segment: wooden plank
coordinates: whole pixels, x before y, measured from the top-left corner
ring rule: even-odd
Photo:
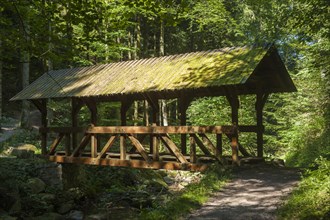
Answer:
[[[75,157],[78,156],[79,152],[84,149],[89,142],[90,140],[91,134],[85,134],[79,146],[73,150],[72,155],[71,153],[71,157]]]
[[[195,140],[193,136],[191,136],[189,137],[190,143],[190,163],[196,163],[197,159],[196,154],[196,144]]]
[[[128,137],[136,148],[137,150],[141,155],[144,159],[145,161],[149,162],[150,160],[147,153],[141,143],[131,134],[129,135],[128,136]]]
[[[195,140],[195,141],[199,147],[203,152],[205,155],[210,156],[212,155],[208,149],[206,148],[208,147],[205,147],[202,141],[198,138],[196,134],[191,134],[191,135]]]
[[[159,136],[161,137],[160,138],[166,146],[177,158],[181,163],[188,163],[188,162],[184,156],[174,143],[168,136],[169,135],[163,134]]]
[[[110,149],[114,142],[115,142],[116,138],[118,138],[119,135],[112,135],[107,142],[101,151],[97,158],[99,159],[105,156],[107,151]]]
[[[54,154],[57,147],[59,143],[60,143],[64,136],[64,134],[60,133],[52,143],[50,146],[50,148],[49,155],[53,155]]]
[[[199,135],[202,139],[204,146],[206,146],[211,153],[213,153],[214,156],[218,159],[220,159],[220,154],[218,150],[213,144],[209,138],[204,134],[199,134]]]
[[[235,126],[109,126],[95,127],[91,127],[86,130],[86,133],[108,133],[119,134],[123,133],[127,134],[131,133],[136,134],[183,134],[204,133],[215,133],[213,134],[222,133],[226,133],[230,134],[234,133],[236,129]]]
[[[136,168],[153,169],[179,170],[201,171],[205,171],[209,166],[206,164],[192,164],[188,163],[168,162],[163,162],[155,161],[149,162],[138,160],[126,160],[112,159],[102,158],[100,159],[96,158],[92,158],[84,157],[86,158],[78,157],[53,156],[49,156],[48,159],[51,161],[59,163],[64,163],[87,164],[93,165],[112,166],[116,166]]]

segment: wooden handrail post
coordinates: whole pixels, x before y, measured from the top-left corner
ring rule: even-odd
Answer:
[[[189,138],[190,142],[190,163],[196,163],[197,159],[196,158],[196,143],[194,138],[191,134]]]

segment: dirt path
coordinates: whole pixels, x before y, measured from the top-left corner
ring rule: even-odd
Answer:
[[[235,173],[233,180],[226,185],[221,191],[216,193],[211,199],[198,210],[192,213],[187,219],[192,220],[205,219],[242,220],[247,220],[276,219],[276,211],[282,203],[284,198],[289,194],[299,181],[300,177],[300,173],[298,169],[281,168],[270,166],[259,166],[239,168]]]

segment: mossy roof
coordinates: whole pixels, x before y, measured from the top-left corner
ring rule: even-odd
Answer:
[[[218,91],[228,91],[228,88],[235,89],[237,94],[253,93],[261,87],[269,92],[287,92],[296,91],[293,83],[281,60],[278,55],[276,48],[272,46],[267,48],[249,47],[238,47],[226,48],[208,51],[190,53],[153,58],[119,62],[93,66],[49,71],[28,86],[11,99],[16,100],[73,97],[114,97],[153,93],[156,94],[162,94],[164,98],[170,98],[165,94],[178,94],[183,91],[187,92],[191,91],[204,93],[209,90],[213,95]]]

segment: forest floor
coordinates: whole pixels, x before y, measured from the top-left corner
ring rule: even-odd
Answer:
[[[245,220],[254,219],[252,220],[271,219],[276,219],[276,213],[278,209],[292,190],[298,183],[300,179],[300,170],[291,168],[280,167],[276,167],[269,165],[256,165],[254,166],[250,166],[238,168],[234,172],[234,176],[232,180],[223,187],[221,191],[215,193],[200,209],[196,210],[186,218],[190,220],[208,219]]]

